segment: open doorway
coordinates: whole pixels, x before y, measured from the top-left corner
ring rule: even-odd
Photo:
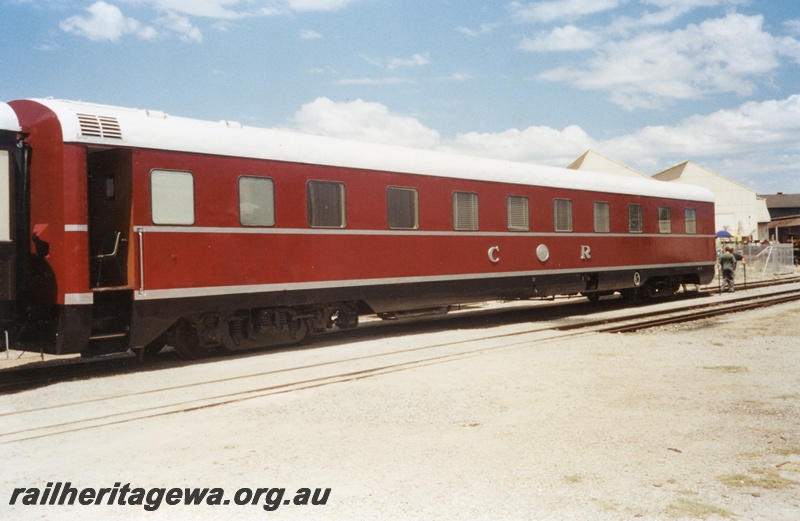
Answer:
[[[87,154],[88,186],[89,194],[89,244],[91,285],[95,288],[126,288],[130,287],[129,275],[132,271],[132,262],[129,245],[131,228],[132,182],[132,156],[130,150],[114,149],[88,149]]]

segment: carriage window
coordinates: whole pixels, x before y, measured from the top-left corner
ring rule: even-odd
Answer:
[[[105,178],[105,196],[107,200],[111,200],[115,199],[116,195],[116,185],[114,176],[109,176]]]
[[[387,224],[390,229],[417,229],[419,226],[418,213],[418,193],[416,189],[410,188],[387,187]]]
[[[152,220],[154,224],[167,225],[193,225],[195,220],[194,195],[194,181],[192,172],[182,171],[151,170],[151,186]]]
[[[268,178],[250,177],[244,176],[239,178],[239,202],[240,224],[247,226],[274,226],[275,222],[274,180]]]
[[[507,225],[509,231],[529,231],[530,227],[529,220],[529,201],[527,197],[523,196],[507,196]]]
[[[594,231],[600,233],[606,233],[610,232],[610,203],[604,202],[594,202]]]
[[[571,232],[573,228],[572,217],[572,201],[568,199],[554,199],[554,230],[557,232]]]
[[[322,181],[308,181],[307,188],[308,222],[311,228],[344,228],[346,224],[346,200],[345,187],[343,183]]]
[[[0,241],[11,241],[11,222],[10,187],[9,152],[4,150],[0,152]]]
[[[452,208],[453,210],[453,226],[455,230],[470,231],[479,230],[478,194],[470,192],[453,192]]]
[[[658,214],[659,229],[659,233],[671,233],[671,207],[659,207]]]
[[[697,234],[696,221],[696,210],[692,208],[686,208],[685,211],[685,234]]]
[[[629,232],[634,233],[641,233],[643,230],[643,214],[641,205],[634,204],[630,204],[628,207],[628,216]]]

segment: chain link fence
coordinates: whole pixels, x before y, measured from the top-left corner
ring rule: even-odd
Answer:
[[[794,257],[793,244],[788,244],[772,243],[768,244],[732,244],[735,256],[744,260],[738,262],[735,275],[737,284],[743,283],[745,279],[749,281],[754,281],[772,279],[777,277],[790,275],[796,272]],[[714,285],[718,283],[719,271],[719,265],[717,265],[717,276],[711,284]],[[726,244],[718,249],[718,257],[723,251],[723,247],[732,246]]]

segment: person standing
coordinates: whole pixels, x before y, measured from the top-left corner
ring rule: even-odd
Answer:
[[[719,258],[719,262],[721,269],[723,278],[722,291],[729,292],[734,292],[734,275],[737,263],[736,257],[734,255],[731,247],[726,247],[724,253]]]

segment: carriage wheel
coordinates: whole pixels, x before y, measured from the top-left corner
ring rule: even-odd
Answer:
[[[173,346],[180,356],[185,359],[193,360],[210,357],[216,353],[216,348],[201,345],[198,336],[196,327],[193,321],[186,319],[180,319],[173,332]]]

